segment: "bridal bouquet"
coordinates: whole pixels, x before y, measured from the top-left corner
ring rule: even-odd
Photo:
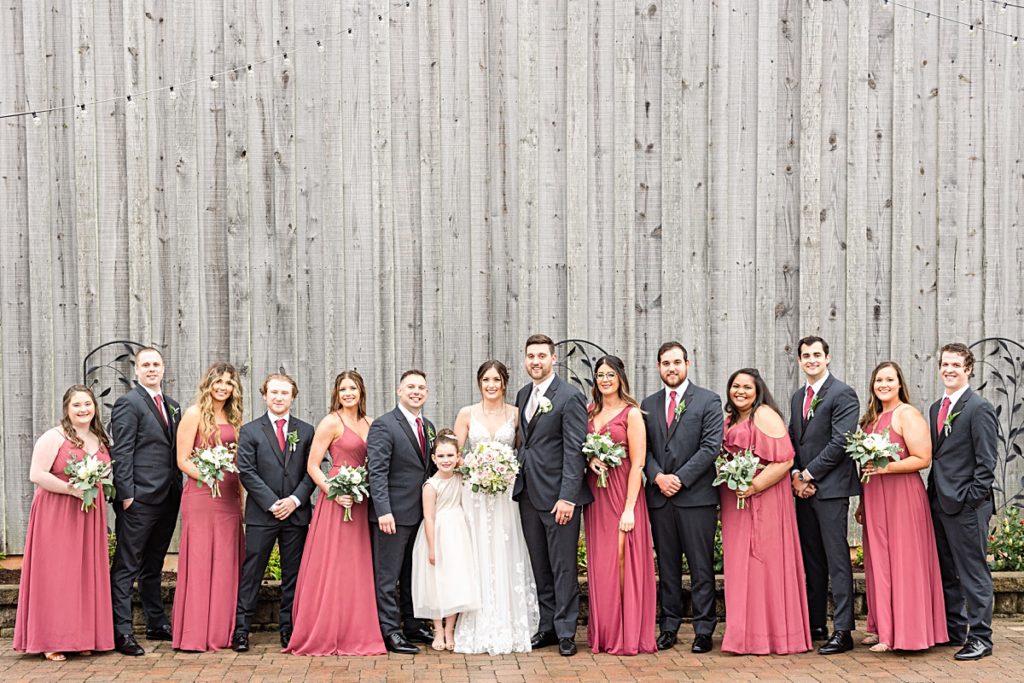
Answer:
[[[514,482],[520,468],[520,464],[513,449],[509,446],[498,441],[484,441],[463,455],[463,464],[459,471],[470,485],[473,492],[483,492],[492,495],[504,493]]]
[[[589,433],[586,438],[581,449],[588,462],[593,458],[597,458],[608,468],[619,467],[626,456],[625,447],[613,441],[609,434],[602,433]],[[598,475],[597,488],[607,488],[607,468]]]
[[[361,503],[369,496],[368,483],[368,473],[365,466],[341,466],[336,474],[326,480],[328,487],[327,499],[332,500],[342,496],[351,496],[356,503]],[[343,521],[348,522],[352,520],[351,507],[345,507]]]
[[[715,486],[724,484],[732,491],[745,491],[751,487],[755,475],[763,467],[758,456],[754,454],[752,450],[748,449],[734,454],[723,451],[716,459],[715,464],[717,476],[713,482]],[[744,509],[746,505],[746,498],[737,498],[737,509]]]
[[[81,510],[87,513],[96,506],[98,497],[101,490],[105,497],[112,497],[114,493],[112,466],[111,462],[104,462],[95,455],[86,455],[80,459],[70,456],[64,469],[64,474],[68,476],[70,486],[83,492]]]
[[[237,473],[238,469],[235,463],[235,446],[227,446],[221,444],[211,447],[194,449],[191,461],[199,471],[199,476],[197,484],[200,488],[205,484],[210,487],[212,497],[221,497],[219,484],[228,472]]]
[[[888,439],[889,429],[879,433],[866,434],[861,428],[847,436],[846,452],[857,464],[862,469],[866,464],[871,463],[877,468],[885,467],[889,463],[900,459],[900,446]],[[862,474],[861,483],[868,483],[871,474]]]

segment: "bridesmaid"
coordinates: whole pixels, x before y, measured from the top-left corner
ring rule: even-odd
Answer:
[[[87,513],[81,510],[83,492],[70,487],[63,471],[69,459],[95,455],[104,462],[109,462],[109,440],[101,421],[97,402],[91,390],[82,385],[73,385],[64,393],[61,423],[43,434],[35,444],[30,465],[30,479],[36,486],[30,510],[17,606],[13,648],[19,652],[42,653],[49,661],[65,661],[65,652],[77,652],[84,655],[114,647],[107,541],[106,504],[101,491],[94,506]]]
[[[855,516],[864,526],[864,549],[866,592],[868,607],[867,636],[862,643],[877,653],[892,650],[922,650],[948,640],[943,593],[934,532],[926,491],[919,472],[931,465],[932,453],[929,426],[921,413],[911,405],[902,370],[894,361],[884,361],[873,370],[870,383],[871,399],[859,425],[867,433],[889,432],[889,440],[900,446],[901,459],[880,469],[869,464],[863,468],[863,474],[871,474],[870,480],[863,485],[863,494]]]
[[[642,493],[642,475],[646,457],[646,429],[638,403],[631,395],[622,361],[617,356],[605,355],[596,362],[596,383],[593,389],[593,402],[589,409],[589,433],[608,433],[613,441],[624,446],[627,454],[621,465],[610,470],[596,458],[591,459],[588,480],[595,499],[584,511],[584,521],[588,558],[589,614],[588,641],[592,651],[621,655],[655,652],[656,590],[652,538],[645,497]],[[598,473],[607,469],[607,488],[596,487]]]
[[[332,501],[325,498],[329,488],[320,465],[328,453],[331,461],[330,476],[334,476],[342,466],[365,466],[367,450],[366,441],[371,422],[366,413],[366,394],[364,380],[356,370],[346,370],[335,378],[331,402],[331,411],[318,425],[308,458],[307,470],[322,495],[315,508],[298,576],[293,613],[294,628],[286,652],[299,655],[380,655],[386,653],[378,622],[368,519],[367,500],[357,506],[350,496],[342,496]],[[345,508],[351,508],[351,522],[343,521]]]
[[[198,482],[199,470],[191,461],[194,449],[222,445],[234,448],[243,418],[243,397],[237,369],[230,364],[221,362],[210,365],[198,386],[195,403],[185,411],[177,430],[177,467],[188,476],[181,499],[181,535],[172,620],[172,646],[179,650],[202,651],[230,648],[237,598],[239,573],[243,556],[244,538],[242,534],[241,489],[237,473],[227,473],[219,485],[221,495],[213,498],[210,487]]]
[[[723,448],[731,454],[751,449],[765,466],[755,476],[751,487],[743,492],[733,492],[723,484],[720,488],[725,584],[726,622],[722,651],[739,654],[789,654],[809,651],[812,645],[810,633],[804,570],[797,527],[795,508],[788,476],[795,455],[785,424],[765,383],[756,369],[746,368],[733,373],[727,384],[726,425]],[[737,498],[748,499],[744,509],[737,509]]]

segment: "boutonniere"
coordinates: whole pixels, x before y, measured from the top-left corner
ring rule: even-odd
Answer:
[[[546,397],[541,396],[539,400],[538,405],[535,412],[535,415],[541,415],[550,412],[553,408],[552,402]]]
[[[813,417],[815,413],[816,407],[821,403],[822,399],[817,395],[812,398],[807,415],[807,420],[810,421]]]
[[[291,430],[287,435],[286,442],[290,452],[294,453],[298,444],[300,440],[297,430]]]
[[[435,432],[431,426],[427,425],[425,430],[428,443],[432,444],[435,439]]]
[[[686,404],[685,399],[682,399],[675,409],[674,414],[674,419],[678,421],[682,416],[685,412],[687,408]]]
[[[953,422],[960,413],[960,411],[948,414],[944,421],[943,426],[943,435],[948,437],[950,433],[952,428]]]
[[[172,421],[177,422],[179,417],[180,409],[172,404],[167,403],[167,408]]]

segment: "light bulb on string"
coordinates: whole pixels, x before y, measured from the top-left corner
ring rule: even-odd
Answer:
[[[252,76],[253,74],[254,76],[254,72],[252,64],[248,64],[246,68],[247,70],[248,75]]]
[[[219,86],[219,84],[215,77],[212,74],[209,78],[210,84],[210,88],[214,90],[216,90]]]
[[[324,53],[326,49],[325,47],[320,40],[317,40],[316,43],[317,48],[320,53]]]
[[[930,12],[925,14],[924,22],[927,23],[929,23],[931,17],[931,13]]]
[[[127,95],[126,98],[127,107],[131,109],[134,109],[136,105],[132,95]]]
[[[290,65],[290,60],[288,54],[289,53],[284,53],[283,56],[283,63],[286,67]]]
[[[36,112],[31,113],[33,124],[37,127],[41,126],[42,122],[41,118],[40,118]]]
[[[86,106],[85,104],[81,104],[80,106],[79,104],[79,117],[83,119],[87,116]]]
[[[169,89],[169,99],[173,101],[174,100],[176,100],[178,96],[176,91],[175,90],[174,86],[170,86]]]
[[[1012,44],[1016,47],[1019,43],[1019,36],[1015,35],[1012,39]]]

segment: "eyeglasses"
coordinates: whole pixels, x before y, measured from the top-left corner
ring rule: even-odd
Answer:
[[[609,380],[613,379],[617,377],[616,373],[611,372],[609,373],[597,373],[595,376],[598,381],[604,380]]]

